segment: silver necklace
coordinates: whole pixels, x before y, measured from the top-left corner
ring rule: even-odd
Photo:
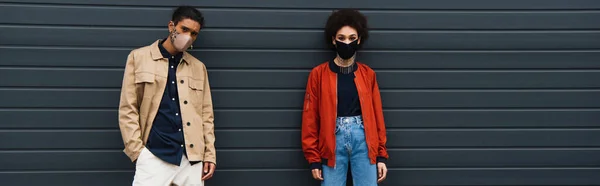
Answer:
[[[339,71],[340,73],[345,74],[349,74],[353,72],[354,68],[354,65],[357,63],[353,62],[349,66],[345,67],[341,67],[343,66],[339,64],[343,64],[338,60],[337,61],[337,57],[336,59],[338,64],[335,65],[338,65]]]

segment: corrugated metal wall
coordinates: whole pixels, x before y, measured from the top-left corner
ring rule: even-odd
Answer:
[[[300,149],[300,112],[305,84],[310,68],[328,59],[330,55],[322,41],[322,28],[331,9],[342,7],[360,8],[369,18],[373,36],[359,58],[376,70],[382,91],[389,137],[390,173],[385,185],[600,185],[600,21],[600,1],[586,0],[388,0],[374,1],[270,0],[256,1],[234,0],[203,1],[33,0],[0,1],[0,175],[1,185],[87,185],[130,185],[134,168],[123,153],[116,112],[123,69],[127,53],[132,49],[149,44],[167,34],[166,26],[173,8],[180,3],[197,6],[204,12],[207,22],[192,53],[208,66],[216,111],[218,170],[209,185],[317,185],[310,175]]]

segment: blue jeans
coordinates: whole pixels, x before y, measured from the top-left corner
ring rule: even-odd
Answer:
[[[336,121],[336,127],[335,131],[336,139],[336,162],[335,167],[323,166],[323,177],[322,186],[345,186],[347,177],[348,167],[348,163],[350,163],[351,171],[354,185],[361,186],[377,186],[377,173],[376,164],[371,164],[368,155],[363,122],[361,116],[353,116],[351,117],[338,117]]]

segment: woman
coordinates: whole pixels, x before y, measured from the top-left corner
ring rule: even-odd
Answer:
[[[349,164],[351,171],[354,185],[366,186],[375,185],[386,178],[387,168],[385,163],[388,157],[386,146],[386,132],[383,115],[380,93],[374,71],[363,63],[355,62],[356,52],[368,39],[367,19],[359,11],[348,9],[342,9],[331,14],[327,22],[325,30],[325,37],[327,44],[338,54],[335,58],[319,65],[312,70],[309,76],[306,89],[302,119],[302,146],[305,157],[308,161],[314,178],[322,181],[322,186],[345,185]]]

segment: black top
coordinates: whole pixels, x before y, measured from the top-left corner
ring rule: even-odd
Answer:
[[[349,74],[345,74],[340,72],[340,68],[332,59],[329,63],[330,68],[333,72],[337,73],[337,97],[338,101],[337,108],[337,113],[338,117],[351,116],[357,116],[362,114],[361,110],[359,97],[356,85],[354,81],[355,77],[354,73],[358,68],[357,64],[353,65],[353,68]]]
[[[181,162],[182,157],[185,153],[185,145],[183,133],[182,119],[181,117],[177,85],[179,83],[177,80],[176,73],[177,67],[180,62],[182,57],[182,53],[179,53],[173,56],[162,46],[163,40],[158,46],[164,58],[168,58],[169,62],[167,82],[153,125],[148,138],[147,147],[150,152],[163,161],[179,166]]]

